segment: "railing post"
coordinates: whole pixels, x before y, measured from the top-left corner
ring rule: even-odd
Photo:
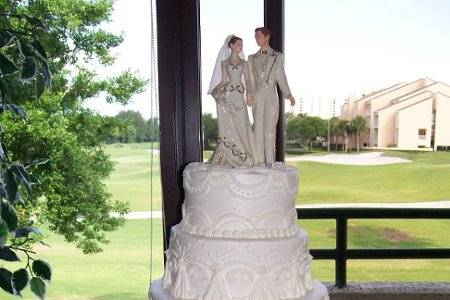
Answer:
[[[335,272],[335,279],[337,288],[342,288],[346,286],[346,263],[347,257],[346,258],[347,243],[347,217],[341,216],[336,218],[336,249]]]
[[[264,26],[268,27],[271,31],[270,44],[273,49],[284,53],[285,22],[284,11],[285,0],[264,0]],[[285,140],[284,107],[284,100],[279,87],[277,87],[279,98],[279,113],[276,131],[276,142],[275,161],[285,161]]]

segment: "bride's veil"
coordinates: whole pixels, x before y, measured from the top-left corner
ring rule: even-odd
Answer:
[[[220,83],[222,76],[221,66],[221,62],[225,60],[229,57],[231,52],[228,46],[228,43],[230,40],[234,35],[232,34],[228,36],[227,37],[219,52],[217,57],[216,62],[210,83],[209,88],[207,94],[211,94],[212,90]],[[245,56],[242,50],[239,55],[242,59],[245,59]]]

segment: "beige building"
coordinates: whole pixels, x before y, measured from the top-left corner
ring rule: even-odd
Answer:
[[[426,78],[408,83],[402,83],[377,91],[358,99],[347,101],[341,108],[341,118],[350,120],[358,115],[362,115],[367,119],[369,129],[367,133],[360,138],[361,146],[371,148],[382,148],[391,147],[401,149],[416,149],[421,148],[437,150],[438,147],[450,147],[450,86],[444,83]],[[357,146],[353,138],[350,142],[351,147]]]

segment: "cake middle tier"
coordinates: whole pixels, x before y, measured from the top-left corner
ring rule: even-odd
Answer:
[[[295,205],[298,183],[298,174],[297,169],[281,163],[276,163],[267,167],[237,168],[225,168],[202,163],[191,163],[185,169],[183,176],[183,183],[185,191],[185,200],[183,206],[183,215],[181,226],[183,231],[204,236],[234,238],[263,238],[293,236],[298,233],[297,216]]]

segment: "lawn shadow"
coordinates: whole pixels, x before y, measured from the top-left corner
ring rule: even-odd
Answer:
[[[372,225],[348,225],[348,244],[349,248],[404,248],[423,248],[433,246],[434,244],[430,239],[411,236],[407,231],[403,231],[392,227]],[[329,236],[334,238],[336,235],[335,228],[331,228],[326,231]]]
[[[120,300],[124,299],[131,300],[143,300],[148,299],[148,295],[144,292],[145,293],[140,294],[129,292],[124,292],[120,293],[112,293],[96,296],[97,297],[87,298],[90,300]]]

